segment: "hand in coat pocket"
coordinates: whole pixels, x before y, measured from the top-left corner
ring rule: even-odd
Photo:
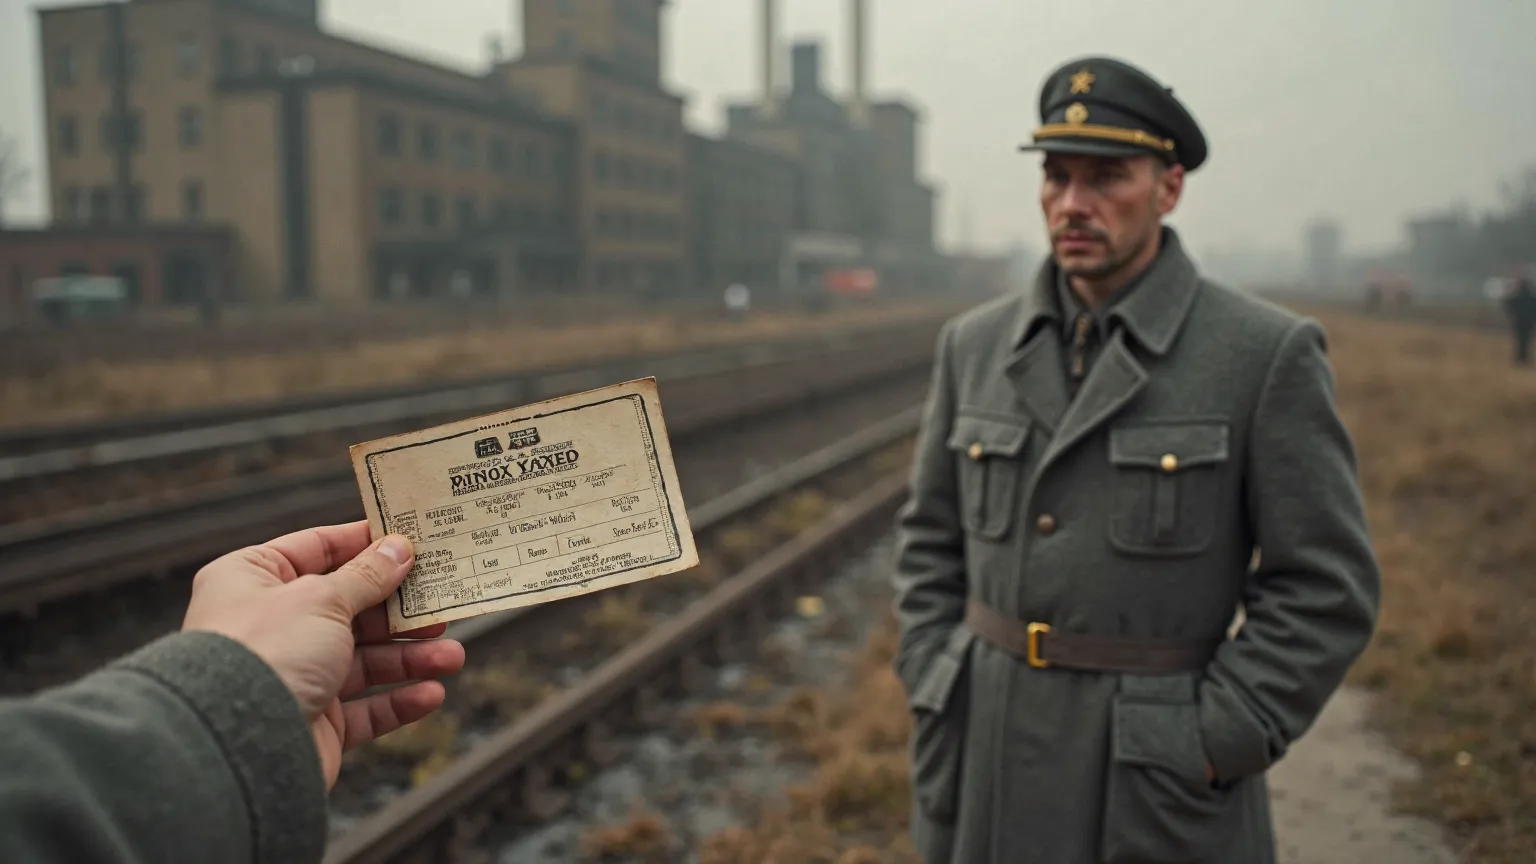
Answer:
[[[1101,857],[1103,864],[1214,864],[1234,824],[1231,791],[1213,785],[1214,773],[1203,751],[1197,704],[1139,699],[1117,695],[1111,711],[1111,747],[1106,786]]]

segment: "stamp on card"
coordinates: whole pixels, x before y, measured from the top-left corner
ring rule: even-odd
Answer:
[[[688,569],[699,560],[680,489],[654,378],[646,378],[351,446],[351,458],[373,537],[397,532],[412,539],[416,558],[411,572],[387,602],[390,632],[397,633],[433,624],[585,594]]]

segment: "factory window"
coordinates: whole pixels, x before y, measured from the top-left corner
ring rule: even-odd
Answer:
[[[119,60],[117,49],[114,43],[108,42],[103,45],[99,56],[100,64],[100,77],[104,80],[111,80],[117,75],[117,64]],[[137,76],[139,64],[139,53],[137,44],[132,42],[123,42],[122,51],[123,74],[126,80],[132,80]]]
[[[225,36],[220,39],[219,62],[220,75],[227,77],[234,77],[240,73],[240,45],[233,37]]]
[[[124,286],[125,298],[131,305],[137,303],[141,295],[141,271],[140,266],[137,262],[127,261],[120,261],[113,264],[110,270],[110,275],[122,280]]]
[[[192,179],[184,181],[182,188],[182,209],[184,218],[189,221],[200,221],[204,218],[205,208],[203,183],[199,180]]]
[[[136,112],[130,112],[119,119],[114,113],[109,111],[101,118],[100,131],[103,149],[111,150],[121,144],[131,150],[137,150],[142,143],[140,135],[140,115]]]
[[[184,35],[177,41],[176,56],[176,65],[178,76],[189,77],[197,72],[200,60],[200,44],[193,36]]]
[[[472,132],[465,130],[460,130],[454,133],[453,143],[454,161],[457,166],[467,168],[475,166],[475,147]]]
[[[462,197],[457,201],[456,212],[458,226],[460,230],[468,230],[473,227],[476,221],[476,203],[474,199],[467,197]]]
[[[398,117],[392,114],[383,114],[376,120],[376,147],[380,155],[389,156],[399,156],[403,152],[401,123]]]
[[[514,210],[510,200],[503,198],[496,201],[494,207],[494,221],[499,225],[505,227],[509,226],[512,222]]]
[[[60,151],[63,155],[72,156],[77,155],[79,150],[78,131],[78,119],[73,115],[64,115],[59,118],[58,133]]]
[[[605,185],[609,182],[611,167],[610,160],[608,156],[605,152],[599,151],[593,155],[593,169],[597,185]]]
[[[628,157],[619,157],[617,161],[617,169],[616,171],[618,183],[621,187],[630,187],[634,181],[634,167]]]
[[[442,200],[435,194],[424,194],[421,199],[422,217],[422,225],[434,229],[440,225],[442,216]]]
[[[557,33],[555,45],[556,52],[562,55],[571,55],[575,53],[576,44],[573,32],[567,29],[562,29]]]
[[[525,177],[533,178],[539,176],[542,166],[541,153],[536,143],[530,142],[524,145],[523,154],[523,172]]]
[[[70,222],[80,221],[82,215],[82,197],[81,190],[74,186],[64,188],[62,208],[64,220]]]
[[[520,218],[522,228],[533,233],[539,231],[541,227],[542,217],[540,211],[532,207],[523,209]]]
[[[630,129],[632,121],[630,109],[626,103],[620,102],[615,107],[615,120],[617,128],[626,131]]]
[[[178,119],[178,139],[182,149],[194,149],[201,146],[203,137],[202,120],[200,111],[197,107],[185,106],[180,109]]]
[[[261,73],[269,73],[276,70],[277,63],[275,49],[269,45],[262,45],[257,48],[257,70]]]
[[[105,186],[97,186],[91,190],[89,202],[89,217],[92,222],[100,223],[108,221],[111,216],[111,203],[112,199],[111,190]]]
[[[78,58],[72,46],[66,46],[59,47],[56,55],[55,76],[56,83],[62,86],[72,86],[78,79]]]
[[[508,144],[504,139],[497,138],[490,141],[488,146],[490,167],[497,173],[506,174],[510,169],[510,152]]]
[[[131,223],[141,222],[148,213],[148,192],[143,184],[135,184],[129,188],[124,209],[125,220]]]
[[[417,148],[419,158],[425,162],[436,162],[439,157],[439,136],[436,127],[428,123],[423,123],[418,126],[417,135]]]
[[[563,15],[569,15],[572,13],[574,6],[574,0],[557,0],[556,5],[559,12]]]
[[[592,113],[595,124],[599,126],[607,126],[611,121],[611,115],[612,107],[610,101],[601,93],[592,95]]]
[[[380,188],[378,197],[379,219],[382,225],[395,226],[402,224],[404,220],[404,196],[399,188]]]

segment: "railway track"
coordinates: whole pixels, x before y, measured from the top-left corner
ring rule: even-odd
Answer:
[[[905,458],[880,460],[916,434],[921,406],[915,406],[689,512],[707,561],[731,535],[727,529],[760,518],[764,506],[808,485],[827,487],[830,478],[841,475],[839,503],[807,529],[765,552],[750,556],[750,563],[711,586],[696,581],[691,595],[674,576],[580,598],[589,608],[614,592],[673,592],[671,613],[639,636],[590,664],[577,680],[522,712],[511,724],[489,731],[426,781],[397,795],[332,839],[325,861],[334,864],[490,861],[486,832],[493,827],[543,822],[569,806],[572,788],[593,769],[610,764],[621,754],[617,737],[658,721],[668,700],[704,686],[707,666],[754,653],[772,618],[795,607],[796,600],[887,529],[905,493]],[[449,634],[467,642],[471,657],[507,653],[489,646],[496,639],[532,644],[549,632],[568,631],[576,604],[561,602],[460,622]]]
[[[821,355],[834,365],[842,355],[881,345],[931,341],[940,322],[934,319],[894,326],[859,328],[821,335],[659,355],[619,357],[582,366],[547,369],[458,382],[375,389],[363,392],[125,418],[107,423],[64,424],[0,432],[0,527],[55,519],[118,518],[123,501],[157,502],[169,506],[233,477],[302,473],[309,461],[344,452],[350,443],[646,375],[663,382]]]
[[[307,525],[360,518],[361,506],[349,463],[339,457],[294,474],[231,481],[170,502],[125,504],[85,519],[61,520],[47,525],[0,527],[0,691],[29,690],[67,679],[174,627],[190,576],[203,563],[234,548]],[[744,471],[761,450],[796,453],[823,441],[839,425],[865,421],[869,410],[920,397],[932,351],[932,339],[912,339],[724,371],[678,376],[662,384],[662,397],[687,494],[711,494],[712,476]]]

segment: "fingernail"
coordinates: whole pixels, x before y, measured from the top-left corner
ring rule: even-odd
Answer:
[[[397,564],[403,564],[411,557],[411,544],[407,538],[397,535],[390,535],[384,539],[378,548],[380,553],[389,558]]]

